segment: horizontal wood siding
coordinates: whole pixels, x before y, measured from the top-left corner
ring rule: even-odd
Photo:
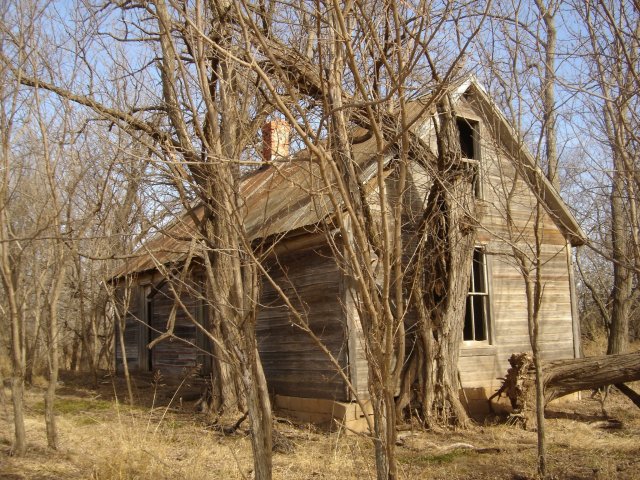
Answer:
[[[257,332],[259,351],[270,391],[277,394],[290,396],[342,400],[347,400],[345,383],[328,358],[304,329],[297,326],[293,316],[271,284],[265,280],[258,313]],[[346,369],[347,357],[346,325],[344,317],[340,283],[341,273],[328,247],[320,249],[310,249],[280,256],[270,262],[269,273],[278,285],[289,298],[296,309],[301,312],[305,323],[339,362],[341,368]]]
[[[368,398],[369,394],[368,387],[368,364],[366,356],[365,343],[363,337],[363,332],[357,308],[357,297],[356,288],[349,279],[345,276],[345,310],[349,331],[349,351],[350,373],[350,379],[357,394],[361,398]],[[350,399],[354,401],[353,395],[350,393]]]
[[[163,375],[172,376],[183,376],[194,372],[199,360],[198,351],[196,347],[198,340],[195,326],[192,319],[197,319],[199,302],[195,292],[187,291],[181,292],[180,299],[183,306],[176,305],[175,323],[173,333],[177,338],[167,339],[156,345],[151,351],[151,367],[153,371],[160,371]],[[167,330],[167,324],[172,310],[176,304],[175,295],[171,290],[170,286],[167,281],[160,288],[153,290],[149,297],[150,319],[150,336],[152,340]]]
[[[139,349],[142,309],[139,301],[140,297],[141,287],[135,286],[130,288],[127,301],[125,294],[124,288],[117,289],[116,298],[116,308],[126,310],[124,334],[125,351],[128,369],[134,371],[141,369],[140,360],[141,355]],[[120,343],[118,330],[119,326],[116,319],[115,340],[115,354],[116,368],[118,372],[123,372],[123,353]]]
[[[520,272],[508,256],[499,253],[488,256],[491,274],[489,281],[491,301],[491,324],[493,331],[494,344],[489,346],[469,344],[463,345],[460,362],[461,378],[465,387],[486,387],[497,389],[500,384],[498,378],[503,377],[509,367],[508,358],[513,353],[531,350],[527,322],[527,310],[524,281]],[[568,270],[566,263],[566,255],[555,254],[566,247],[545,245],[543,256],[546,262],[542,269],[543,301],[540,313],[540,342],[543,359],[550,360],[573,357],[573,338]],[[486,247],[488,252],[499,250],[494,247],[496,242],[489,242]],[[486,355],[491,355],[495,360],[488,360]],[[480,356],[484,357],[476,361]]]
[[[464,112],[481,120],[483,198],[479,203],[481,229],[478,233],[478,243],[485,246],[489,271],[490,311],[493,344],[463,344],[459,365],[463,386],[468,387],[486,387],[497,389],[509,366],[508,359],[513,352],[531,351],[527,321],[527,309],[524,280],[513,255],[512,245],[516,245],[531,259],[535,258],[535,209],[538,201],[531,188],[522,178],[515,167],[517,163],[500,142],[493,138],[489,121],[468,105]],[[548,360],[574,357],[569,269],[567,262],[567,242],[559,227],[543,208],[539,228],[542,241],[542,269],[543,299],[540,315],[540,342],[543,359]]]

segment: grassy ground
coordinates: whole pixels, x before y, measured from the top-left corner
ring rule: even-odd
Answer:
[[[57,406],[61,450],[54,452],[47,450],[43,414],[42,389],[34,387],[27,392],[27,431],[29,446],[27,455],[22,458],[10,457],[12,430],[10,405],[0,406],[0,479],[7,479],[234,479],[251,478],[250,447],[245,429],[228,436],[215,431],[185,403],[180,409],[180,393],[174,398],[170,409],[165,408],[170,398],[155,396],[153,386],[140,379],[138,386],[140,406],[128,407],[117,400],[124,392],[121,382],[115,386],[110,378],[102,378],[97,389],[91,388],[84,378],[65,375]],[[548,412],[549,467],[552,478],[566,479],[615,478],[640,478],[640,411],[623,396],[613,393],[606,401],[607,416],[602,413],[600,402],[585,395],[583,400],[552,407]],[[498,422],[496,418],[468,431],[432,433],[403,431],[398,452],[402,479],[442,478],[451,479],[472,479],[493,478],[516,479],[533,478],[536,470],[536,433]],[[367,438],[334,433],[323,433],[308,425],[294,426],[286,422],[277,422],[278,437],[286,439],[292,448],[288,453],[276,453],[274,457],[274,477],[280,479],[375,479],[371,442]],[[484,450],[472,451],[459,444],[468,444]]]

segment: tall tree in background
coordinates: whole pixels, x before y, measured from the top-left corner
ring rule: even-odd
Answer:
[[[5,3],[4,20],[0,33],[2,40],[3,93],[5,149],[4,192],[2,207],[3,236],[2,249],[5,264],[2,302],[7,311],[18,311],[17,317],[9,322],[14,325],[10,350],[13,357],[13,378],[17,389],[12,398],[17,405],[22,401],[21,386],[35,375],[45,374],[49,384],[45,395],[45,419],[49,448],[58,448],[54,408],[59,363],[65,360],[69,333],[82,328],[83,319],[75,317],[77,294],[73,291],[71,276],[73,258],[86,235],[98,240],[96,232],[100,230],[100,217],[114,210],[104,201],[104,192],[123,179],[102,174],[114,167],[90,146],[96,138],[88,120],[56,96],[36,90],[21,90],[19,86],[21,69],[47,70],[58,75],[61,71],[59,54],[44,50],[42,46],[51,43],[41,27],[43,6],[35,2]],[[20,427],[21,411],[18,405],[15,409],[16,454],[24,451],[24,429]],[[92,192],[92,198],[79,195],[82,190]],[[96,248],[91,253],[108,255],[104,250]],[[89,183],[88,171],[95,175]]]
[[[23,400],[26,364],[26,349],[24,343],[24,331],[25,327],[20,292],[23,242],[17,242],[16,237],[20,238],[22,233],[13,222],[10,211],[10,204],[15,192],[16,184],[15,179],[19,177],[20,173],[12,154],[15,139],[14,128],[19,119],[21,98],[17,89],[8,87],[15,84],[10,79],[10,69],[4,63],[1,70],[0,91],[1,110],[0,115],[0,132],[2,143],[2,182],[0,186],[0,274],[10,331],[10,346],[12,369],[12,396],[15,440],[12,450],[16,455],[23,455],[26,450],[26,434],[24,420]],[[4,56],[4,41],[0,45]]]
[[[587,77],[581,80],[589,87],[583,92],[588,124],[593,124],[599,118],[595,131],[603,151],[611,157],[611,172],[607,177],[610,183],[609,211],[610,219],[610,232],[604,233],[605,244],[598,249],[609,258],[613,266],[613,280],[608,299],[599,298],[598,305],[610,305],[607,354],[623,353],[627,350],[629,339],[629,321],[634,300],[634,287],[637,283],[640,260],[638,201],[639,180],[637,159],[640,145],[637,132],[640,124],[638,94],[640,87],[638,51],[640,47],[640,19],[638,9],[627,3],[603,1],[594,2],[575,2],[574,7],[582,28],[574,33],[577,39],[588,48],[588,54],[584,58]]]
[[[541,79],[542,85],[542,127],[544,132],[545,148],[544,162],[547,170],[546,175],[556,190],[560,193],[560,180],[558,168],[557,136],[556,129],[556,106],[555,102],[556,74],[556,50],[557,40],[556,15],[560,4],[555,0],[550,0],[546,3],[542,0],[536,0],[536,4],[544,26],[545,37],[542,46],[544,54],[544,75]]]

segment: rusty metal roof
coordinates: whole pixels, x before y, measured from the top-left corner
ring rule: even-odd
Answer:
[[[240,191],[244,202],[239,211],[244,220],[244,226],[250,240],[269,237],[276,234],[289,232],[307,226],[316,224],[335,213],[329,192],[331,188],[335,188],[334,177],[330,172],[325,172],[326,182],[318,162],[302,152],[285,161],[275,162],[248,175],[241,182]],[[202,255],[202,247],[198,240],[197,222],[203,219],[204,207],[200,205],[189,210],[159,231],[139,248],[130,259],[113,272],[112,279],[138,272],[154,269],[166,264],[184,260],[190,252],[196,257]],[[373,157],[376,152],[375,140],[371,139],[354,146],[354,154],[361,179],[365,181],[375,173],[376,167]],[[335,195],[339,203],[339,195]]]

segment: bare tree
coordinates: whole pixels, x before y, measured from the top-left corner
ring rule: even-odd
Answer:
[[[547,169],[547,177],[556,190],[560,192],[560,182],[558,168],[558,162],[556,124],[555,86],[557,77],[555,73],[557,33],[555,17],[559,7],[558,2],[552,0],[545,4],[542,0],[536,0],[536,4],[543,22],[546,35],[543,45],[544,55],[544,67],[542,108],[543,112],[542,127],[544,131],[545,149],[545,161]]]
[[[44,367],[49,382],[45,398],[45,419],[49,447],[56,449],[58,445],[54,406],[59,367],[65,335],[76,327],[73,305],[78,297],[70,291],[70,273],[74,259],[78,259],[82,243],[90,241],[85,236],[104,243],[114,243],[112,238],[96,237],[101,224],[95,220],[105,214],[115,216],[125,208],[131,209],[130,200],[118,209],[112,209],[105,201],[105,192],[123,179],[109,174],[113,169],[113,163],[93,160],[96,151],[90,151],[91,120],[72,110],[71,104],[42,90],[24,90],[19,87],[21,69],[39,71],[44,69],[53,74],[61,72],[58,56],[42,49],[46,35],[41,28],[43,21],[43,5],[34,3],[7,3],[4,18],[10,22],[2,24],[2,52],[3,90],[5,155],[2,160],[6,163],[2,211],[4,239],[2,245],[5,262],[3,291],[7,309],[15,312],[11,349],[16,390],[14,396],[14,417],[16,425],[16,453],[24,453],[25,443],[21,406],[24,382]],[[80,197],[81,190],[91,190],[96,195]],[[107,258],[115,254],[112,249],[100,253]],[[96,379],[96,362],[89,362]],[[95,175],[88,187],[88,171]],[[20,126],[19,135],[13,133],[16,123]],[[133,180],[130,185],[135,192],[138,184]],[[97,174],[104,167],[108,175]]]
[[[639,33],[637,9],[624,4],[603,1],[594,3],[576,4],[576,11],[586,31],[585,43],[589,46],[588,65],[590,76],[589,80],[595,87],[594,93],[586,96],[586,102],[591,105],[588,111],[601,120],[600,128],[604,149],[611,155],[612,163],[610,202],[611,251],[608,255],[613,265],[613,283],[610,294],[611,306],[608,348],[607,353],[612,354],[625,352],[628,346],[629,320],[634,295],[633,290],[637,275],[638,249],[638,223],[637,194],[638,182],[636,161],[638,149],[637,124],[638,88],[640,84],[638,73],[638,37]]]
[[[426,423],[444,420],[465,423],[466,417],[457,396],[457,354],[464,313],[468,267],[471,261],[474,227],[470,176],[461,159],[449,90],[486,11],[469,7],[467,24],[452,13],[450,4],[432,8],[425,5],[385,4],[374,23],[370,11],[378,11],[374,2],[355,2],[342,6],[332,2],[300,6],[300,24],[314,26],[312,34],[299,37],[307,56],[291,48],[290,19],[277,15],[276,2],[265,5],[221,3],[185,5],[158,1],[148,4],[132,4],[122,11],[122,40],[155,49],[153,63],[140,62],[140,68],[127,64],[123,57],[112,57],[141,87],[147,78],[161,78],[161,92],[149,93],[149,101],[141,105],[129,101],[108,103],[92,93],[87,95],[14,66],[24,86],[45,89],[88,108],[132,134],[141,135],[157,157],[164,162],[179,193],[187,183],[204,207],[204,216],[194,220],[199,227],[207,276],[207,293],[220,338],[225,360],[230,363],[241,381],[252,425],[256,478],[270,477],[270,410],[265,382],[257,355],[254,327],[259,284],[250,244],[242,229],[238,183],[243,153],[266,113],[275,108],[285,115],[320,168],[323,181],[337,192],[330,198],[344,242],[344,268],[354,280],[358,312],[365,335],[369,368],[369,390],[375,410],[375,444],[379,478],[396,478],[395,441],[395,391],[401,376],[405,351],[404,323],[410,306],[403,297],[404,288],[414,286],[425,295],[411,300],[422,310],[421,335],[431,362],[424,361],[420,379],[414,367],[404,377],[407,389],[418,384]],[[411,266],[418,280],[405,276],[405,186],[408,164],[419,161],[434,179],[424,210],[414,217],[413,233],[421,264]],[[366,162],[374,165],[374,176],[364,182],[354,151],[357,127],[376,145]],[[437,155],[411,127],[427,114],[436,114]],[[412,114],[405,99],[430,90],[430,100]],[[390,200],[386,172],[392,171],[398,197]],[[379,212],[370,207],[369,184],[374,187],[374,203],[380,206]],[[104,70],[82,66],[91,79]],[[445,31],[455,29],[455,41]]]
[[[17,89],[8,89],[9,82],[3,80],[0,89],[0,94],[2,102],[2,110],[0,120],[2,124],[2,184],[0,194],[0,269],[11,333],[11,343],[10,347],[12,362],[12,400],[13,406],[15,442],[12,451],[18,455],[23,455],[26,450],[26,438],[23,407],[23,394],[24,390],[26,353],[24,343],[24,325],[19,296],[20,282],[20,272],[19,268],[21,252],[21,244],[15,241],[16,232],[12,225],[9,210],[9,204],[15,185],[11,180],[11,173],[16,171],[12,164],[11,151],[13,128],[17,119],[20,99]],[[3,78],[8,80],[10,74],[6,65],[2,70]]]
[[[560,253],[546,246],[544,225],[552,221],[545,211],[539,193],[532,196],[530,204],[522,205],[518,185],[526,181],[533,192],[543,192],[546,187],[541,176],[531,172],[541,172],[545,166],[547,179],[556,191],[560,191],[559,159],[557,150],[556,59],[557,30],[556,17],[560,5],[555,1],[546,2],[536,0],[537,14],[530,15],[521,5],[511,2],[501,2],[493,13],[491,25],[488,34],[494,43],[481,47],[485,60],[482,64],[506,113],[517,133],[523,135],[514,160],[515,169],[513,175],[501,170],[502,193],[497,193],[508,232],[504,240],[512,251],[506,256],[522,276],[527,312],[527,322],[534,374],[536,419],[538,446],[538,473],[542,476],[546,475],[547,466],[544,410],[545,406],[544,392],[543,353],[541,347],[541,320],[545,289],[544,270],[546,263]],[[527,221],[523,222],[515,212],[523,209],[531,212]],[[531,149],[535,154],[528,154]]]
[[[186,181],[205,207],[205,216],[196,221],[202,234],[202,247],[207,265],[207,296],[215,307],[211,309],[222,336],[220,340],[225,350],[225,360],[231,364],[245,396],[251,422],[256,478],[271,478],[271,416],[267,389],[258,356],[254,330],[258,288],[256,271],[246,250],[248,242],[244,240],[243,226],[237,216],[241,203],[238,188],[242,152],[265,116],[259,104],[260,97],[253,84],[255,77],[237,59],[246,55],[238,46],[231,3],[206,4],[197,2],[193,7],[177,7],[160,0],[151,4],[132,5],[121,11],[129,33],[123,40],[123,46],[130,40],[149,47],[148,55],[155,57],[155,48],[160,52],[160,60],[147,66],[135,77],[141,89],[149,75],[161,78],[161,90],[144,106],[113,103],[109,105],[94,95],[81,95],[31,74],[12,62],[13,68],[23,85],[48,90],[66,99],[89,108],[131,134],[140,135],[171,172],[175,188],[182,192]],[[147,41],[133,38],[134,31],[144,34],[149,28],[156,33]],[[145,118],[135,111],[154,111],[156,116]],[[85,14],[97,20],[98,10],[88,9]],[[88,65],[87,75],[98,76],[99,72]],[[124,63],[121,68],[128,69],[124,55],[113,60]],[[101,41],[110,37],[106,36],[90,41]],[[250,111],[258,113],[249,118]]]
[[[408,405],[409,391],[417,385],[426,424],[465,423],[467,418],[458,398],[457,357],[463,322],[468,276],[474,242],[473,201],[471,175],[462,163],[454,112],[449,93],[465,51],[477,31],[475,23],[466,36],[457,24],[459,42],[452,47],[440,34],[455,22],[446,10],[389,3],[378,13],[371,2],[355,2],[342,6],[331,2],[310,6],[296,14],[306,33],[313,24],[316,29],[301,40],[306,56],[299,53],[253,18],[247,2],[239,13],[246,27],[247,48],[257,43],[263,67],[260,72],[275,99],[276,106],[294,127],[312,162],[317,163],[341,242],[333,242],[334,252],[351,281],[368,363],[369,394],[374,410],[373,436],[378,478],[396,478],[397,470],[395,455],[396,413]],[[431,186],[425,193],[428,198],[418,212],[410,208],[408,171],[412,164],[419,164],[431,177]],[[414,308],[421,310],[419,339],[412,337],[419,352],[407,364],[405,357],[407,311]],[[437,150],[417,133],[417,123],[433,115],[437,141]],[[429,98],[414,111],[407,98],[430,91]],[[400,404],[396,405],[395,394],[402,376],[404,384]],[[472,10],[471,16],[481,24],[483,10]],[[404,292],[416,288],[409,301]],[[311,107],[301,109],[301,98]],[[363,171],[374,171],[370,177],[363,177]],[[406,258],[412,258],[408,271]]]
[[[317,167],[333,215],[326,228],[341,233],[329,239],[345,273],[349,276],[366,347],[370,396],[375,411],[373,434],[379,479],[398,477],[394,448],[397,417],[409,404],[412,391],[425,426],[443,423],[466,424],[467,418],[458,398],[457,358],[464,318],[464,307],[477,227],[472,172],[461,156],[452,88],[472,57],[470,48],[487,13],[488,4],[459,8],[452,2],[434,5],[368,1],[299,3],[286,10],[279,2],[176,2],[161,0],[78,10],[77,30],[88,24],[97,35],[77,35],[76,76],[25,66],[3,53],[2,64],[26,87],[46,90],[88,109],[143,144],[146,156],[167,173],[173,190],[189,213],[195,201],[203,206],[203,215],[192,219],[199,229],[187,258],[202,257],[206,280],[204,288],[212,319],[207,331],[216,349],[217,370],[229,379],[220,383],[217,408],[240,403],[248,408],[257,479],[271,477],[270,404],[256,347],[255,310],[259,297],[259,255],[244,230],[240,186],[243,164],[250,158],[257,130],[269,115],[278,111],[294,128],[296,140]],[[541,114],[551,178],[556,179],[554,77],[555,3],[537,3],[546,30],[545,73],[536,79],[545,91]],[[525,281],[535,353],[536,322],[541,294],[539,252],[534,251],[519,263]],[[419,203],[410,198],[411,170],[416,163],[429,180]],[[177,306],[184,283],[180,273],[171,273]],[[116,218],[115,234],[124,234],[126,222]],[[96,65],[87,51],[99,51],[102,64]],[[435,132],[433,145],[421,135],[426,130]],[[505,84],[511,96],[521,80]],[[118,93],[108,94],[111,81],[119,86]],[[170,326],[158,343],[174,335]],[[87,252],[75,244],[76,259]],[[106,256],[121,254],[115,247]],[[513,22],[500,24],[507,31]],[[409,100],[422,96],[422,103]]]
[[[26,373],[25,316],[23,310],[25,300],[22,279],[26,249],[32,236],[30,231],[13,213],[25,204],[15,207],[22,200],[17,194],[19,186],[25,174],[25,164],[14,154],[18,136],[16,132],[25,122],[22,109],[24,98],[16,84],[15,77],[9,65],[3,62],[0,72],[1,77],[0,96],[1,108],[0,115],[2,147],[2,182],[0,188],[0,274],[3,290],[3,301],[10,328],[10,351],[12,363],[12,398],[14,422],[14,444],[11,452],[17,455],[23,455],[26,450],[26,436],[24,420],[24,406],[23,399]],[[17,64],[24,62],[24,58],[20,53],[11,49],[10,41],[7,37],[4,22],[0,39],[0,53],[3,58],[10,55]],[[26,23],[20,23],[20,15],[8,5],[3,5],[3,22],[12,19],[22,27],[19,38],[28,38],[29,32]]]

